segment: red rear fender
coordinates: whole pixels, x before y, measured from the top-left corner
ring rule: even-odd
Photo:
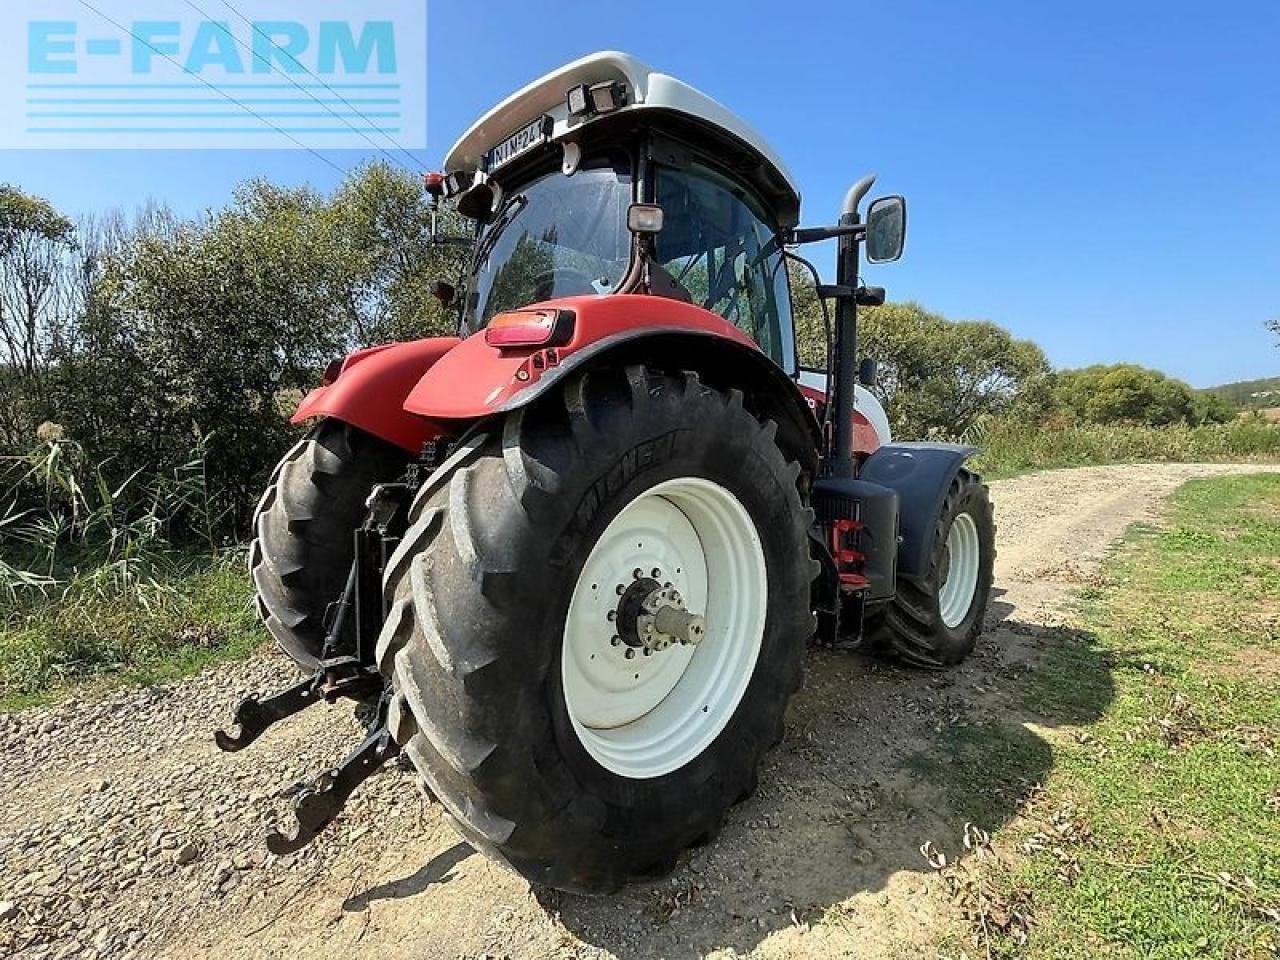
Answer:
[[[488,344],[482,331],[470,337],[436,363],[409,394],[404,406],[409,412],[435,419],[473,419],[522,405],[540,392],[539,382],[558,378],[561,368],[574,366],[574,358],[596,353],[600,347],[636,334],[682,333],[722,338],[763,358],[755,342],[737,327],[710,311],[671,299],[642,295],[612,295],[564,298],[536,306],[571,311],[574,315],[572,336],[561,346],[550,348],[496,348]]]
[[[306,396],[292,418],[293,424],[317,417],[329,417],[341,420],[413,453],[420,451],[424,443],[446,431],[429,419],[405,412],[405,399],[427,371],[462,341],[455,337],[442,337],[378,346],[353,353],[346,360],[339,376],[332,384],[315,389]]]
[[[335,383],[310,392],[292,419],[294,423],[315,417],[334,417],[415,453],[434,436],[458,433],[466,422],[523,406],[577,367],[607,354],[619,362],[675,361],[688,369],[697,370],[718,386],[740,388],[760,399],[763,415],[788,418],[809,438],[796,454],[808,459],[817,453],[817,425],[794,382],[742,330],[710,311],[671,299],[640,295],[570,297],[535,306],[572,312],[572,331],[561,345],[548,348],[489,346],[482,331],[464,340],[452,337],[392,344],[351,354]]]

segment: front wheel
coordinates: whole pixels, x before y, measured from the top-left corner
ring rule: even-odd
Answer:
[[[884,612],[884,634],[895,653],[907,663],[935,669],[958,664],[972,652],[981,633],[993,577],[995,527],[988,489],[978,476],[962,469],[952,482],[945,497],[931,538],[928,568],[923,578],[899,577],[895,596]]]
[[[740,393],[712,390],[692,374],[673,377],[634,367],[591,371],[573,380],[561,396],[510,416],[498,436],[479,444],[441,487],[424,491],[385,580],[392,611],[378,645],[379,663],[396,690],[389,720],[394,734],[467,839],[535,883],[576,891],[612,890],[628,878],[669,869],[682,849],[716,833],[727,808],[753,790],[760,755],[781,737],[785,705],[800,681],[801,656],[813,628],[807,534],[813,516],[800,497],[798,465],[788,462],[775,440],[776,428],[745,410]]]

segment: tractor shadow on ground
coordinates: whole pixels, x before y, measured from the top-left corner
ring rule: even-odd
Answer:
[[[405,899],[424,892],[433,886],[450,882],[455,878],[454,868],[473,854],[474,850],[468,843],[460,841],[434,857],[410,876],[376,885],[361,893],[347,898],[341,906],[345,912],[364,912],[373,903],[380,900]]]
[[[1114,696],[1111,662],[1090,633],[1005,619],[1014,608],[998,600],[990,605],[986,635],[968,663],[943,674],[907,669],[880,655],[811,649],[806,661],[806,686],[791,704],[786,738],[764,759],[758,793],[731,811],[718,841],[684,854],[676,871],[663,881],[631,885],[616,897],[592,898],[536,890],[540,904],[583,941],[625,957],[699,957],[718,950],[743,952],[799,926],[837,925],[847,932],[864,926],[868,946],[890,932],[909,948],[940,920],[916,894],[931,873],[919,849],[927,840],[954,859],[967,821],[998,835],[1034,786],[1042,782],[1054,764],[1052,745],[1033,730],[1093,722],[1105,711]]]

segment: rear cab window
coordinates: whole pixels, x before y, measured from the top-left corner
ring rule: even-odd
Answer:
[[[694,162],[682,168],[659,166],[656,172],[656,199],[664,212],[665,224],[655,239],[655,258],[692,302],[725,318],[751,336],[765,353],[788,372],[794,372],[794,347],[789,286],[776,226],[771,225],[764,205],[746,189],[708,166]]]

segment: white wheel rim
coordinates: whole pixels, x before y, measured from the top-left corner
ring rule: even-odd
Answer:
[[[727,726],[745,693],[758,660],[767,612],[766,568],[760,537],[747,511],[732,493],[707,479],[684,477],[655,485],[627,505],[607,527],[590,554],[577,581],[566,620],[561,659],[565,706],[580,743],[595,760],[615,774],[634,779],[654,778],[677,770],[701,754]],[[706,618],[706,634],[697,645],[674,645],[645,657],[640,649],[610,642],[617,635],[609,615],[619,604],[618,585],[631,585],[636,569],[648,576],[655,570],[681,594],[688,610]]]
[[[946,546],[948,562],[948,573],[939,590],[939,610],[942,621],[949,628],[954,629],[964,621],[970,612],[978,586],[981,546],[976,524],[970,513],[961,513],[955,517],[947,537]]]

